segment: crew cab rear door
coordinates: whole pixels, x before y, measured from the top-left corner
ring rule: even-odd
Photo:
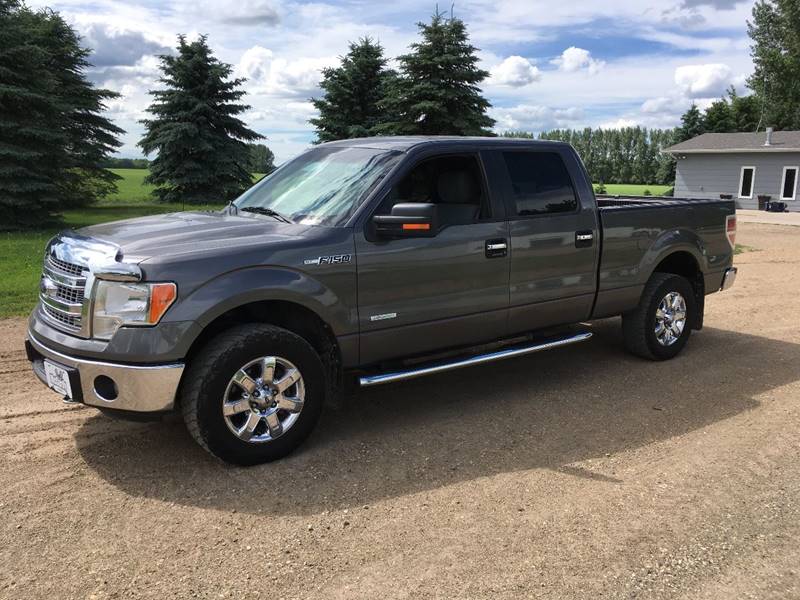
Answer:
[[[356,232],[361,363],[365,363],[487,341],[504,336],[507,322],[509,270],[508,233],[502,199],[499,195],[490,193],[483,162],[479,152],[441,151],[412,157],[390,183],[376,208],[371,211],[361,231]],[[437,203],[439,226],[434,236],[392,239],[377,235],[371,218],[377,214],[389,215],[395,203]]]
[[[579,159],[568,146],[558,144],[544,145],[540,147],[526,146],[497,149],[492,156],[504,174],[502,186],[509,220],[511,264],[509,326],[510,334],[589,319],[596,292],[597,263],[600,243],[596,206],[591,188]]]

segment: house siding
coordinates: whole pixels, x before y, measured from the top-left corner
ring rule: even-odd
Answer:
[[[676,171],[675,197],[702,198],[719,198],[720,194],[731,194],[736,201],[739,208],[758,208],[758,195],[769,195],[773,201],[780,201],[784,167],[800,166],[800,153],[732,153],[730,154],[688,154],[678,159]],[[741,170],[742,166],[752,166],[756,167],[753,195],[752,199],[738,199]],[[800,211],[800,185],[794,201],[787,201],[788,210]]]

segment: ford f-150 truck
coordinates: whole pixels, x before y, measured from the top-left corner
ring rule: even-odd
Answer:
[[[30,318],[26,347],[36,375],[68,401],[84,403],[121,416],[139,417],[179,410],[196,442],[217,457],[237,464],[254,464],[283,457],[311,433],[326,399],[334,397],[353,376],[363,386],[382,384],[581,342],[591,337],[589,320],[621,315],[625,344],[632,353],[654,361],[675,357],[702,323],[705,297],[734,283],[735,204],[731,201],[659,199],[597,199],[578,154],[564,143],[492,138],[384,138],[339,141],[320,145],[291,160],[218,212],[179,212],[98,225],[59,234],[46,246],[39,302]]]

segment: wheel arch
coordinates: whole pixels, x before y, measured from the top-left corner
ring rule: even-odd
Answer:
[[[688,280],[694,291],[694,298],[697,309],[696,317],[692,325],[693,329],[702,329],[704,316],[705,283],[704,274],[699,262],[693,251],[686,249],[679,249],[668,253],[659,260],[651,274],[656,273],[667,273],[681,276]]]
[[[331,326],[317,313],[304,305],[289,300],[266,299],[247,302],[235,306],[217,315],[204,326],[201,332],[192,342],[186,356],[186,363],[191,362],[207,343],[217,335],[235,325],[255,322],[268,324],[283,328],[302,337],[312,346],[322,359],[325,368],[327,395],[337,393],[341,383],[342,359],[341,349]]]

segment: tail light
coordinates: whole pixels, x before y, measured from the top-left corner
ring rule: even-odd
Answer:
[[[732,248],[735,248],[735,244],[737,225],[737,220],[736,215],[730,215],[726,217],[726,235],[729,242]]]

